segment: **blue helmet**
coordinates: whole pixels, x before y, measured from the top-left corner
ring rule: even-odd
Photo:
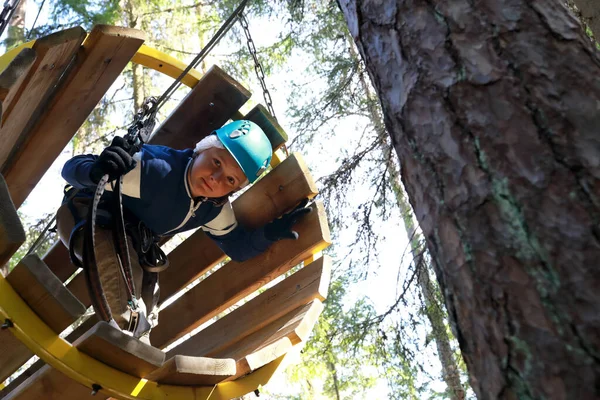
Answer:
[[[272,147],[269,140],[261,128],[253,122],[246,120],[238,120],[228,124],[215,131],[217,137],[237,162],[250,182],[253,183],[266,169],[269,165],[272,157]]]

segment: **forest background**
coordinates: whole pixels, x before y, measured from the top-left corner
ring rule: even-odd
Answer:
[[[302,153],[311,169],[328,212],[334,243],[328,251],[336,261],[326,307],[307,345],[279,381],[263,389],[263,397],[282,399],[388,399],[475,398],[467,382],[466,370],[450,328],[442,296],[429,264],[429,258],[399,177],[399,164],[384,126],[380,105],[336,1],[312,0],[265,1],[251,1],[246,12],[279,122],[290,136],[289,149]],[[147,36],[147,44],[188,63],[210,38],[237,5],[235,1],[138,1],[23,0],[3,42],[7,48],[61,29],[79,25],[88,30],[99,23],[143,29]],[[141,66],[130,64],[19,211],[28,228],[28,239],[14,259],[25,253],[55,211],[62,197],[60,170],[65,160],[76,154],[97,153],[116,135],[122,135],[134,112],[146,96],[159,95],[171,80]],[[204,72],[214,63],[254,93],[244,110],[264,101],[241,27],[237,24],[197,69]],[[163,120],[190,89],[181,88],[159,116]],[[51,236],[37,251],[41,254],[57,239]]]

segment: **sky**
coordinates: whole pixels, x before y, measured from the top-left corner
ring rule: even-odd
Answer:
[[[377,255],[380,262],[385,268],[373,269],[366,280],[353,285],[348,298],[348,307],[352,304],[353,300],[363,296],[368,296],[379,313],[383,312],[393,303],[397,290],[398,267],[403,263],[405,271],[407,260],[402,260],[398,249],[405,249],[408,243],[404,229],[397,220],[391,219],[379,224],[380,233],[386,238]],[[38,184],[20,210],[24,214],[24,223],[30,223],[45,214],[54,212],[60,205],[64,183],[60,177],[61,166],[71,157],[70,145],[66,147]],[[267,85],[270,91],[279,122],[287,131],[291,140],[295,133],[287,129],[291,124],[285,113],[291,88],[289,71],[282,70],[267,78]],[[336,148],[338,143],[332,143],[337,137],[324,129],[320,145],[303,155],[316,180],[335,169],[334,157],[327,153],[327,149]],[[271,21],[250,20],[250,28],[257,47],[267,46],[275,39],[282,26]],[[328,128],[343,131],[347,136],[349,145],[357,139],[359,133],[354,120],[345,122]],[[284,375],[280,374],[268,387],[269,391],[276,393],[285,393],[289,388],[289,384],[285,382]],[[354,238],[354,232],[349,230],[341,233],[338,254],[344,254],[346,246],[350,246]],[[370,399],[388,399],[387,387],[381,382],[369,395]],[[37,4],[29,0],[26,22],[26,26],[30,28],[37,12]],[[307,60],[300,54],[296,54],[289,60],[289,64],[300,70],[305,68]],[[256,79],[250,88],[254,95],[251,101],[263,103],[262,92]],[[432,370],[440,370],[433,353],[422,356],[430,361]],[[368,191],[355,193],[355,200],[359,201],[361,196],[368,196]],[[436,382],[435,389],[442,392],[445,388],[443,382]],[[214,54],[226,54],[228,49],[216,49]],[[39,24],[43,23],[47,10],[42,10]],[[289,357],[291,362],[298,362],[298,357]],[[190,45],[189,52],[199,51]],[[208,66],[211,62],[210,56],[207,61]],[[118,82],[112,88],[121,86]]]

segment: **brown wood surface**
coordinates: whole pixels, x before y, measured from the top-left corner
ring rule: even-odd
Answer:
[[[212,385],[220,382],[232,376],[236,375],[236,362],[232,359],[223,359],[199,357],[193,357],[177,355],[165,362],[163,366],[147,376],[146,379],[164,384],[181,385]]]
[[[63,282],[65,281],[76,271],[76,267],[70,261],[68,250],[59,239],[47,252],[42,258],[44,262],[53,273]]]
[[[146,344],[130,336],[102,321],[97,323],[94,327],[76,341],[74,344],[79,350],[100,361],[121,371],[137,377],[142,378],[162,365],[165,359],[165,354],[160,350]]]
[[[0,173],[0,267],[9,261],[12,256],[26,239],[24,230],[9,193],[4,177]]]
[[[231,358],[238,360],[243,359],[246,355],[251,354],[270,344],[275,342],[284,337],[288,338],[293,345],[306,341],[324,307],[320,300],[316,299],[309,303],[301,306],[272,322],[258,331],[245,337],[234,344],[214,353],[212,357]]]
[[[29,48],[22,48],[19,52],[4,70],[0,74],[0,99],[4,108],[8,109],[8,105],[7,98],[11,89],[17,90],[21,85],[33,63],[37,57],[35,49]]]
[[[45,108],[43,114],[27,136],[27,140],[21,145],[19,151],[8,165],[4,165],[5,176],[15,203],[18,208],[80,127],[122,71],[144,41],[145,35],[140,30],[102,25],[96,25],[78,52],[70,73],[65,79],[52,101]],[[6,127],[16,115],[12,114],[7,120]],[[3,127],[0,136],[5,132]]]
[[[163,145],[178,149],[193,148],[198,141],[223,125],[250,97],[250,92],[243,87],[218,67],[213,65],[192,90],[159,128],[149,141],[152,144]]]
[[[157,347],[163,347],[190,331],[285,272],[312,254],[326,247],[330,244],[329,230],[323,205],[318,202],[312,206],[313,211],[297,223],[294,228],[299,234],[299,240],[284,240],[277,242],[262,254],[242,263],[232,261],[205,279],[175,302],[161,311],[161,320],[168,320],[169,324],[160,324],[151,332],[151,343]]]
[[[18,97],[16,96],[22,93],[22,88],[23,82],[28,79],[29,73],[34,64],[32,61],[25,70],[19,71],[20,73],[16,80],[15,80],[9,85],[2,85],[4,98],[2,99],[3,117],[2,122],[4,122],[6,114],[4,111],[11,109],[11,105]],[[28,49],[32,52],[36,59],[38,57],[34,49]],[[38,49],[38,52],[45,52]],[[19,57],[18,54],[15,59]]]
[[[283,214],[287,210],[294,207],[301,199],[315,197],[317,190],[311,175],[302,158],[299,154],[293,154],[238,198],[232,204],[236,217],[241,224],[250,229],[259,227]],[[170,268],[160,274],[161,295],[161,302],[167,299],[221,261],[226,257],[214,242],[203,231],[199,230],[169,254]]]
[[[169,351],[168,357],[178,354],[207,357],[212,357],[283,316],[315,299],[325,300],[330,280],[331,262],[330,257],[322,257],[262,293],[248,302],[218,320],[175,348]]]
[[[12,380],[9,384],[0,391],[0,399],[4,399],[10,393],[14,390],[22,383],[47,364],[41,360],[38,360],[16,378]],[[71,343],[77,339],[90,329],[97,323],[97,319],[92,315],[64,339]]]
[[[227,380],[234,380],[264,366],[269,363],[286,354],[293,346],[291,342],[287,337],[283,337],[274,342],[247,356],[236,362],[236,374]]]
[[[270,114],[266,108],[263,105],[259,104],[244,116],[244,119],[254,122],[259,125],[270,141],[274,150],[276,150],[283,146],[288,139],[287,135],[283,129],[275,119]]]
[[[54,331],[59,334],[82,315],[86,308],[65,288],[61,282],[36,255],[30,254],[22,259],[6,278],[13,288],[37,315]]]
[[[41,260],[35,255],[27,255],[6,278],[15,291],[19,294],[28,305],[46,324],[58,334],[79,318],[85,312],[85,308],[62,284],[47,268]],[[0,331],[0,383],[13,373],[25,362],[33,356],[32,352],[11,334],[6,331]]]
[[[86,33],[82,28],[78,27],[56,33],[37,40],[33,47],[38,56],[14,96],[14,100],[3,110],[4,123],[0,129],[0,170],[7,180],[6,171],[9,160],[16,152],[28,133],[39,117],[47,108],[47,104],[55,93],[61,77],[70,66],[81,44],[85,38]],[[15,199],[15,205],[19,206],[20,202]]]

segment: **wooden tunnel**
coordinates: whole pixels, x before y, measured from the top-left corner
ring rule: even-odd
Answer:
[[[7,277],[0,277],[0,353],[0,384],[35,354],[41,359],[0,391],[0,399],[107,399],[225,399],[241,396],[267,383],[290,349],[306,340],[323,308],[329,282],[331,259],[318,254],[331,243],[323,204],[315,202],[312,211],[295,226],[300,235],[297,241],[286,240],[275,243],[266,253],[241,263],[229,261],[182,295],[181,290],[227,259],[224,253],[199,229],[169,254],[171,267],[160,274],[161,302],[180,296],[160,312],[160,323],[151,333],[153,348],[91,317],[63,339],[58,336],[83,315],[90,303],[82,273],[77,274],[64,246],[58,241],[41,259],[35,255],[25,256]],[[0,75],[2,114],[0,133],[0,265],[5,264],[26,239],[16,211],[129,62],[137,62],[176,78],[186,65],[144,45],[144,34],[137,30],[98,25],[88,34],[80,28],[68,29],[23,45],[35,56],[16,81],[7,85]],[[257,122],[267,133],[275,150],[283,146],[287,136],[261,105],[244,116],[238,111],[251,96],[248,91],[215,65],[203,76],[192,69],[183,82],[193,89],[155,133],[149,142],[179,148],[192,147],[197,141],[231,119],[247,118]],[[269,173],[232,203],[238,220],[247,227],[258,227],[292,209],[301,199],[314,197],[318,191],[300,154],[285,156],[279,150]],[[283,274],[287,277],[230,312],[224,312]],[[10,63],[22,49],[16,49],[0,58],[0,71],[10,71]],[[186,338],[166,352],[162,349],[180,339]],[[202,325],[207,325],[192,336],[186,335]]]

